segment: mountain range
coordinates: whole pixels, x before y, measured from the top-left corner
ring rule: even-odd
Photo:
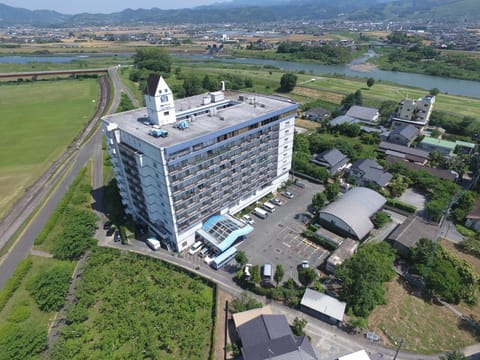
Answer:
[[[164,10],[156,8],[148,9],[126,9],[122,11],[109,14],[96,14],[84,13],[72,15],[66,15],[52,10],[29,10],[0,4],[0,26],[24,25],[66,27],[84,25],[95,26],[129,24],[182,24],[191,23],[195,24],[218,23],[256,23],[272,21],[297,20],[347,19],[352,20],[383,20],[414,19],[421,18],[427,20],[435,19],[450,20],[461,18],[470,19],[480,19],[480,7],[477,0],[404,0],[400,1],[388,0],[340,0],[336,1],[326,0],[265,0],[260,6],[257,0],[235,0],[230,2],[184,9]]]

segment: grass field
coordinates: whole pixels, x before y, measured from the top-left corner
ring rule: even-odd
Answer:
[[[95,110],[99,89],[97,79],[82,80],[41,81],[12,85],[0,85],[0,120],[2,131],[2,150],[0,160],[0,216],[4,215],[13,202],[21,196],[25,190],[62,153],[86,124]]]
[[[438,353],[464,347],[479,341],[470,331],[461,328],[459,318],[445,307],[432,304],[426,302],[400,280],[397,276],[393,281],[386,284],[386,294],[387,304],[378,306],[368,318],[369,328],[381,336],[386,343],[395,346],[393,341],[405,340],[401,350],[426,354]]]

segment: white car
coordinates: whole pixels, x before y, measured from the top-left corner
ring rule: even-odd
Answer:
[[[204,262],[208,265],[210,265],[215,257],[215,253],[212,251],[210,251],[204,259]]]
[[[201,250],[203,243],[202,241],[196,241],[189,250],[189,254],[192,255],[196,254],[197,252]]]
[[[303,268],[309,268],[309,261],[307,260],[303,260],[300,265],[302,269]]]
[[[286,191],[282,194],[287,198],[290,199],[294,198],[294,194],[288,191]]]
[[[253,265],[248,263],[247,265],[246,263],[244,270],[244,274],[247,279],[250,279],[251,275],[251,269]]]
[[[283,201],[281,199],[275,198],[270,201],[275,205],[279,206],[283,205]]]
[[[252,225],[254,223],[254,219],[249,215],[244,215],[241,220],[245,222],[247,224]]]

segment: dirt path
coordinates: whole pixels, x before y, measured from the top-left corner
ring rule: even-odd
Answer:
[[[88,258],[88,252],[81,257],[76,266],[72,275],[72,279],[70,285],[65,301],[64,305],[60,311],[56,313],[55,318],[53,319],[48,332],[48,346],[46,352],[52,349],[53,345],[60,333],[61,327],[65,324],[65,320],[66,310],[69,305],[72,304],[75,299],[75,294],[77,281],[80,279],[81,271],[82,268]]]
[[[215,359],[220,360],[224,359],[225,335],[225,330],[226,318],[225,309],[226,301],[229,301],[233,298],[228,294],[223,291],[219,285],[217,292],[216,311],[217,316],[216,319],[216,325],[215,348]],[[228,336],[227,339],[228,342]]]

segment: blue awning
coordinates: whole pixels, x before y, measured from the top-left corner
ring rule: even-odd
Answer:
[[[232,246],[238,238],[243,237],[253,231],[253,227],[229,215],[216,215],[209,218],[205,223],[201,229],[197,231],[198,234],[219,251],[222,252]]]

